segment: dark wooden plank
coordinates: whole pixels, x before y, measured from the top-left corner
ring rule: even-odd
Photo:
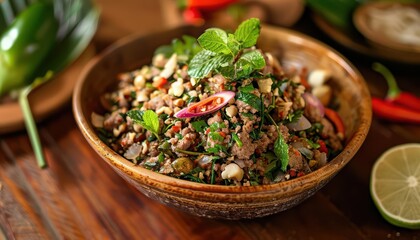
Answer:
[[[38,204],[35,199],[34,199],[28,184],[23,174],[16,165],[14,155],[12,151],[4,140],[0,140],[0,179],[2,187],[0,193],[1,209],[0,213],[1,215],[2,229],[7,237],[11,239],[24,239],[21,237],[32,239],[42,239],[50,235],[49,232],[45,226],[47,219],[43,218]]]

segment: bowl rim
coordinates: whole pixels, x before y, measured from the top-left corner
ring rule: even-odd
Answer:
[[[147,35],[141,34],[135,34],[128,36],[116,41],[92,59],[84,68],[78,78],[73,94],[72,104],[74,117],[79,128],[87,141],[103,160],[125,173],[130,172],[130,177],[135,179],[144,184],[146,182],[155,186],[162,184],[167,186],[195,191],[213,193],[231,193],[240,194],[277,192],[282,189],[306,185],[312,182],[320,183],[327,177],[332,176],[339,172],[354,156],[362,145],[368,133],[371,123],[372,117],[371,100],[367,85],[362,75],[350,61],[331,47],[305,34],[293,30],[280,27],[276,27],[264,24],[261,31],[279,31],[285,34],[290,34],[303,41],[312,43],[328,50],[335,61],[339,61],[341,66],[363,87],[362,97],[365,101],[359,106],[360,118],[360,124],[355,130],[352,136],[347,139],[345,147],[340,153],[325,166],[301,177],[282,182],[267,185],[249,186],[235,186],[215,185],[198,183],[169,176],[155,172],[134,164],[117,153],[101,141],[89,124],[89,120],[83,114],[83,108],[80,99],[82,90],[85,82],[91,70],[115,51],[134,41],[146,36],[157,36],[168,31],[166,30]],[[173,29],[183,33],[193,26],[182,26]]]

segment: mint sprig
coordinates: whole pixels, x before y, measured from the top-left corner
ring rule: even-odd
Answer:
[[[242,22],[233,34],[228,33],[221,29],[217,28],[211,28],[206,30],[197,40],[203,50],[196,54],[192,59],[189,66],[188,74],[192,77],[200,79],[206,77],[210,72],[215,71],[230,79],[236,79],[245,78],[255,71],[261,69],[265,66],[265,61],[263,56],[258,50],[250,49],[252,47],[256,44],[260,33],[260,21],[256,18],[252,18]]]

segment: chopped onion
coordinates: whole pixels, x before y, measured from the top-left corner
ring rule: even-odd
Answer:
[[[307,118],[303,115],[298,119],[298,121],[286,124],[286,125],[290,130],[297,131],[305,130],[310,128],[311,126],[311,124]]]
[[[221,91],[223,92],[216,93],[209,97],[191,105],[177,112],[174,116],[178,118],[190,118],[197,117],[209,114],[214,112],[218,110],[227,104],[235,95],[235,93],[231,91]]]
[[[296,149],[309,160],[312,160],[314,155],[313,151],[310,150],[310,149],[303,147],[298,148]]]
[[[104,118],[105,117],[94,112],[92,112],[91,117],[91,121],[93,126],[97,128],[103,128]]]
[[[306,92],[302,94],[302,96],[304,99],[306,104],[316,109],[318,109],[320,116],[323,117],[325,113],[325,109],[323,105],[319,99],[312,94],[307,92]]]
[[[136,143],[134,143],[134,144],[130,146],[124,154],[124,157],[130,160],[132,160],[139,156],[140,153],[142,149],[142,146],[140,144]]]

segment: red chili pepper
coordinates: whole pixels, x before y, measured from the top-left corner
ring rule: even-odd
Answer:
[[[177,132],[179,132],[181,128],[180,126],[175,125],[171,127],[172,131]]]
[[[343,122],[341,118],[337,112],[329,108],[325,108],[325,115],[333,124],[334,125],[337,132],[337,133],[342,134],[342,137],[344,137],[345,131],[345,127]]]
[[[226,138],[226,133],[224,132],[219,132],[219,135],[223,137],[224,138]]]
[[[187,23],[198,26],[204,24],[204,19],[200,11],[195,7],[187,7],[183,12],[183,17],[186,23]]]
[[[391,102],[374,97],[372,99],[372,108],[374,113],[380,118],[399,122],[409,123],[420,124],[420,113],[419,111],[415,111],[395,104]]]
[[[379,63],[373,63],[372,68],[376,71],[382,74],[386,81],[387,81],[388,87],[388,91],[385,100],[405,107],[416,111],[420,112],[420,97],[415,96],[415,95],[408,92],[404,92],[400,90],[398,86],[395,78],[389,69],[388,69],[383,65]]]
[[[162,88],[163,88],[164,85],[168,82],[166,78],[162,77],[160,77],[160,78],[153,81],[152,86],[159,89]]]
[[[320,146],[318,150],[321,152],[323,152],[327,154],[328,154],[328,149],[325,142],[322,140],[318,140],[318,143]]]

